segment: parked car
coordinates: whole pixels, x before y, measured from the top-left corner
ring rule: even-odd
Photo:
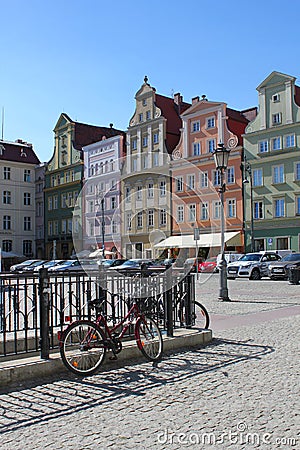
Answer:
[[[204,273],[213,273],[217,271],[217,257],[212,257],[208,258],[200,264],[200,271]]]
[[[79,261],[77,260],[66,260],[58,264],[53,265],[48,268],[49,272],[57,272],[71,270],[83,270],[81,265]]]
[[[21,271],[26,267],[31,265],[37,262],[38,262],[42,261],[38,259],[34,259],[32,260],[27,260],[17,264],[15,264],[10,267],[10,271],[14,272],[17,271]]]
[[[38,272],[41,268],[45,268],[49,269],[54,266],[60,264],[64,262],[64,260],[49,260],[51,261],[47,261],[41,264],[36,266],[33,270],[33,272]]]
[[[121,265],[127,261],[127,259],[104,259],[100,260],[96,263],[100,266],[102,266],[107,269],[116,267]]]
[[[144,269],[146,274],[149,275],[156,272],[156,271],[155,267],[154,267],[152,271],[152,266],[155,266],[155,264],[153,260],[145,259],[130,259],[126,261],[121,265],[114,267],[113,269],[117,272],[124,275],[133,275],[138,274],[141,272],[142,268]]]
[[[224,253],[224,257],[226,261],[227,265],[232,262],[234,262],[240,259],[243,255],[242,253]],[[216,271],[219,271],[220,269],[220,265],[222,257],[222,255],[221,253],[217,255],[217,266]]]
[[[198,262],[198,270],[200,274],[201,269],[202,259],[198,258],[198,260],[194,257],[191,258],[187,258],[184,263],[184,270],[187,271],[187,270],[192,273],[196,273],[197,271],[197,260]]]
[[[272,279],[288,279],[288,274],[290,267],[298,263],[299,263],[300,266],[300,253],[292,253],[285,256],[280,260],[272,263],[269,265],[268,272],[268,276]]]
[[[248,278],[251,280],[258,280],[262,277],[268,276],[268,268],[271,263],[280,260],[281,258],[279,255],[273,252],[263,252],[248,253],[243,256],[237,261],[228,264],[227,268],[228,278],[234,279],[240,277]]]
[[[22,270],[22,272],[27,272],[25,273],[33,272],[35,269],[36,268],[41,266],[47,262],[49,261],[45,260],[39,260],[41,261],[37,261],[29,265],[24,267]]]

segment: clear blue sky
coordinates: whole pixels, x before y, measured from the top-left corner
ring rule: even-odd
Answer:
[[[299,23],[300,2],[296,1],[265,0],[246,2],[239,0],[217,0],[210,2],[202,0],[148,0],[109,1],[99,0],[0,0],[1,35],[0,40],[0,109],[5,108],[4,139],[13,141],[20,138],[33,143],[35,150],[41,161],[49,161],[53,152],[53,129],[61,112],[66,112],[73,120],[107,127],[111,121],[116,128],[126,129],[135,107],[134,95],[141,85],[146,74],[149,78],[149,83],[156,88],[158,93],[169,96],[180,91],[187,102],[197,95],[206,94],[209,100],[224,101],[232,108],[245,109],[258,104],[256,87],[274,70],[298,77],[300,68]]]

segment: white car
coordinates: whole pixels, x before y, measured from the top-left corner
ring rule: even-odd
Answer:
[[[234,279],[238,277],[247,278],[251,280],[258,280],[265,276],[266,278],[268,275],[268,268],[271,263],[280,260],[281,258],[279,255],[273,252],[266,252],[262,251],[264,252],[248,253],[244,255],[237,261],[228,264],[227,269],[227,277]]]

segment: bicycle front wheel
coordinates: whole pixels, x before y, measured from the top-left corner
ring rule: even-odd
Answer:
[[[206,309],[203,305],[196,301],[194,303],[194,311],[192,315],[193,323],[193,325],[197,327],[197,328],[208,329],[209,327],[210,320],[209,315]]]
[[[86,320],[81,320],[75,322],[68,327],[64,333],[63,339],[60,345],[60,351],[63,363],[72,372],[80,376],[91,375],[97,371],[104,360],[106,351],[105,340],[105,336],[102,330],[93,322]]]
[[[136,324],[135,330],[135,334],[137,345],[141,352],[147,359],[151,361],[155,361],[160,359],[163,351],[163,341],[162,337],[161,332],[154,320],[148,317],[143,316],[139,318]]]

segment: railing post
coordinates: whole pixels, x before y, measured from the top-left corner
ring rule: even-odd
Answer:
[[[166,300],[166,315],[167,335],[169,337],[173,337],[173,299],[172,278],[172,273],[171,275],[172,270],[170,269],[166,271],[166,275],[167,281],[166,279],[167,288],[165,302]]]
[[[40,355],[41,359],[49,359],[50,342],[49,337],[49,288],[49,280],[48,271],[45,267],[39,270],[39,294],[40,316],[40,348],[41,350]]]
[[[186,292],[185,299],[185,318],[186,328],[189,328],[188,329],[192,327],[192,313],[193,297],[193,286],[192,279],[194,279],[194,276],[190,274],[189,273],[186,277],[184,285],[185,285]]]

